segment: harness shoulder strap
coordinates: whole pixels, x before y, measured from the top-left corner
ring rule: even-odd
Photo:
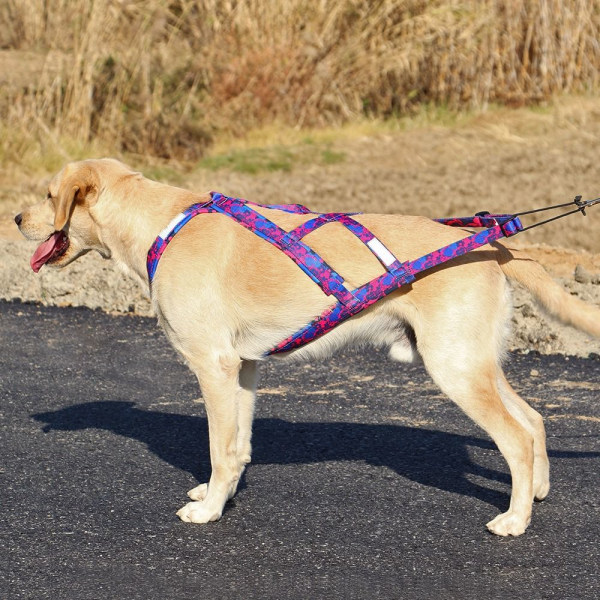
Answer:
[[[146,263],[149,283],[150,287],[154,277],[161,257],[169,243],[185,224],[198,214],[212,212],[212,200],[203,203],[192,205],[184,211],[176,216],[158,236],[148,252]]]

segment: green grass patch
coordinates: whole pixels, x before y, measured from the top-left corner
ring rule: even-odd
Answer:
[[[326,149],[321,151],[321,160],[322,164],[330,165],[339,163],[345,161],[345,153],[339,151],[335,151],[330,149]]]
[[[198,164],[198,168],[212,170],[226,170],[253,175],[272,172],[290,172],[295,168],[314,164],[321,165],[331,165],[345,161],[345,153],[334,150],[331,146],[311,141],[304,141],[296,145],[271,145],[260,147],[253,147],[234,149],[230,151],[216,153],[201,160]]]

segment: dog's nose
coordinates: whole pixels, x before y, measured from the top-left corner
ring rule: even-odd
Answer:
[[[19,214],[15,216],[14,220],[17,226],[20,226],[22,221],[22,214]]]

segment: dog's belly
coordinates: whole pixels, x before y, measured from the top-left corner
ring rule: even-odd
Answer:
[[[403,362],[412,362],[417,356],[414,334],[411,327],[405,322],[381,311],[373,311],[359,315],[342,323],[323,336],[293,351],[272,355],[276,358],[283,359],[291,358],[303,360],[323,359],[346,347],[366,346],[389,349],[391,359]],[[253,360],[264,359],[264,354],[273,344],[273,331],[267,327],[250,328],[245,335],[239,337],[236,349],[241,357]],[[282,334],[281,340],[287,336]]]

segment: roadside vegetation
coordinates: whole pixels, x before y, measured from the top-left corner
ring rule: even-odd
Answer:
[[[121,155],[157,163],[169,161],[186,168],[230,169],[248,173],[290,169],[296,164],[342,162],[345,153],[315,131],[394,121],[415,117],[446,121],[458,112],[486,110],[491,106],[541,106],[562,94],[589,94],[598,91],[600,74],[600,3],[589,0],[299,0],[252,2],[211,0],[4,0],[0,5],[0,166],[51,172],[67,160],[91,154]],[[270,131],[296,132],[289,142],[263,133]],[[228,149],[226,141],[246,139],[258,130],[254,145],[236,143]]]

